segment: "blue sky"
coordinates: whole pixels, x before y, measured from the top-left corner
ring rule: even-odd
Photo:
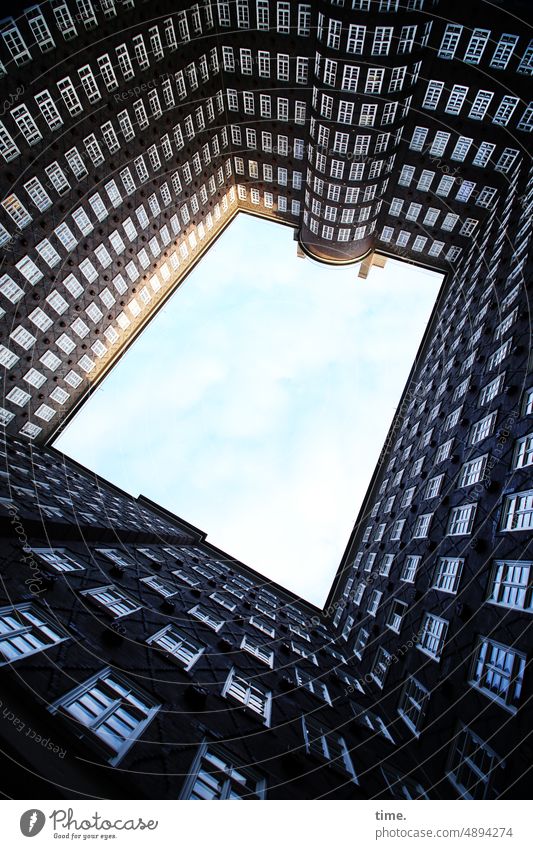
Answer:
[[[240,214],[122,359],[56,442],[54,446],[134,495],[142,493],[208,533],[208,541],[318,605],[325,601],[440,286],[440,275],[389,259],[385,270],[373,269],[366,281],[357,277],[358,267],[331,268],[297,257],[291,229]]]

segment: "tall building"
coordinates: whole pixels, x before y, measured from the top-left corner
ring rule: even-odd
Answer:
[[[533,449],[530,292],[533,179],[527,148],[533,115],[528,89],[533,63],[525,2],[495,4],[388,0],[339,0],[307,3],[236,0],[195,4],[56,0],[16,10],[0,29],[1,71],[5,88],[0,128],[0,150],[5,161],[0,209],[3,404],[2,591],[0,634],[3,716],[0,732],[14,795],[147,797],[160,798],[520,798],[531,758],[526,718],[532,683],[526,672],[532,607]],[[375,252],[444,271],[442,289],[325,609],[321,612],[210,545],[203,533],[143,498],[134,500],[49,447],[55,434],[239,211],[291,225],[301,253],[332,265],[360,262]]]

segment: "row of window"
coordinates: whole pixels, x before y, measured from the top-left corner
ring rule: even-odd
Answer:
[[[531,561],[515,560],[496,560],[488,579],[486,602],[519,611],[533,612],[533,570]],[[463,557],[447,556],[438,558],[431,580],[430,588],[454,595],[458,592],[465,562]],[[398,580],[404,583],[414,583],[423,557],[417,554],[406,555]],[[395,559],[395,554],[385,554],[380,561],[378,574],[385,577],[389,576]],[[359,605],[368,586],[368,580],[362,580],[356,587],[352,594],[354,604]],[[392,630],[399,632],[396,605],[393,601],[386,623]],[[375,591],[368,605],[367,612],[372,615],[376,615],[382,596],[381,591]],[[363,565],[364,572],[371,573],[376,562],[377,554],[371,551],[367,556]],[[362,562],[363,552],[358,552],[354,562],[354,571]]]
[[[508,174],[520,151],[513,148],[506,147],[494,163],[493,159],[496,143],[485,141],[475,143],[472,137],[454,134],[455,142],[453,148],[446,153],[453,133],[437,129],[430,143],[428,136],[430,131],[428,127],[421,126],[415,126],[409,144],[409,148],[414,151],[426,153],[432,158],[439,159],[446,154],[453,162],[464,162],[470,154],[473,154],[471,164],[481,168],[486,167],[491,161],[497,171]],[[404,181],[399,184],[409,186],[416,169],[412,166],[405,165],[401,174],[405,173]]]
[[[100,745],[111,765],[117,765],[131,747],[142,735],[162,705],[110,668],[105,668],[55,701],[49,708],[50,712],[72,720]],[[474,685],[508,707],[513,707],[520,695],[525,659],[521,654],[484,637],[478,646],[472,671]],[[0,618],[0,651],[8,661],[58,643],[67,637],[55,625],[31,609],[29,604],[1,611]],[[305,751],[338,766],[357,781],[349,751],[344,739],[312,718],[302,717]],[[271,715],[272,693],[250,683],[235,667],[230,670],[222,689],[222,696],[242,706],[269,725]],[[419,734],[426,713],[429,693],[413,676],[405,683],[397,710],[413,733]],[[185,665],[194,662],[196,646],[187,642],[171,625],[150,639],[163,650],[173,654]],[[198,770],[193,767],[184,790],[183,798],[235,798],[219,790],[219,794],[209,792],[213,775],[208,780],[204,774],[200,783]],[[423,650],[436,653],[441,637],[437,624],[433,621],[424,625],[422,640]],[[373,729],[375,717],[368,712],[360,712],[358,719]],[[378,680],[387,657],[380,655],[374,666],[374,674]],[[308,687],[309,677],[300,672],[299,684]],[[241,777],[238,782],[241,789],[247,784]],[[206,749],[202,747],[200,756],[206,758]],[[465,789],[469,794],[471,788],[467,782]]]
[[[97,11],[102,11],[105,19],[114,18],[117,14],[117,5],[125,9],[134,8],[136,0],[102,0],[98,3],[94,3],[90,0],[77,0],[76,12],[72,12],[66,0],[52,0],[51,7],[52,15],[47,19],[44,6],[36,5],[25,11],[25,16],[31,35],[31,45],[36,44],[42,54],[52,50],[57,45],[49,25],[55,25],[65,40],[69,41],[78,35],[77,22],[83,23],[84,30],[92,30],[99,25]],[[189,10],[176,12],[178,34],[174,25],[174,20],[171,16],[163,21],[163,31],[165,47],[170,53],[178,48],[178,43],[183,44],[191,41],[191,31],[194,36],[203,33],[202,16],[205,29],[212,29],[214,25],[211,2],[203,0],[202,4],[193,4]],[[21,66],[32,60],[33,56],[19,25],[12,17],[2,22],[1,33],[3,41],[16,66]],[[149,67],[148,53],[152,54],[155,61],[162,59],[165,51],[159,27],[155,25],[148,29],[148,50],[141,33],[133,38],[133,43],[135,55],[141,67]],[[0,67],[2,76],[8,73],[3,63]],[[127,53],[126,45],[122,45],[123,50]]]
[[[499,529],[505,532],[523,531],[533,528],[533,490],[527,490],[504,497]],[[466,536],[472,533],[478,502],[462,504],[450,510],[446,524],[445,536]],[[417,515],[410,539],[423,539],[428,538],[434,512]],[[387,522],[378,525],[372,536],[373,525],[367,526],[362,538],[363,543],[368,542],[372,539],[379,542],[384,539]],[[396,519],[390,525],[388,539],[392,542],[401,541],[406,519]]]
[[[133,555],[139,557],[141,564],[149,561],[156,568],[170,564],[183,566],[184,557],[191,560],[185,560],[190,570],[172,569],[170,574],[189,587],[199,587],[202,583],[201,578],[211,581],[221,579],[221,589],[211,593],[210,598],[218,605],[232,612],[236,610],[237,604],[234,599],[241,601],[248,597],[251,603],[253,598],[248,596],[250,590],[254,590],[253,607],[261,616],[255,618],[254,625],[272,638],[276,635],[273,627],[264,617],[274,623],[281,612],[289,621],[288,625],[290,633],[309,642],[311,637],[306,629],[307,621],[303,615],[263,586],[258,586],[243,575],[228,575],[228,566],[205,556],[201,550],[184,546],[178,548],[166,546],[161,549],[138,547],[132,552],[124,554],[116,549],[96,548],[94,552],[122,569],[130,569],[134,563]],[[62,573],[85,570],[86,565],[79,556],[62,548],[32,548],[33,553],[55,570]],[[156,574],[139,579],[167,599],[177,595],[178,589],[173,578],[162,578]],[[124,615],[124,604],[131,613],[139,608],[138,603],[118,598],[120,610],[113,607],[112,596],[107,594],[108,587],[102,597],[91,589],[90,594],[117,616]],[[222,620],[210,617],[210,624],[216,631],[224,624]],[[33,495],[30,490],[12,487],[15,493],[25,497]],[[124,508],[105,507],[113,516]],[[60,497],[61,502],[73,503]]]
[[[343,25],[342,21],[331,18],[327,18],[327,29],[324,13],[318,13],[317,39],[330,49],[358,55],[383,56],[388,56],[392,53],[403,55],[411,53],[414,49],[426,47],[428,42],[433,22],[428,22],[423,25],[408,25],[395,28],[391,26],[377,26],[372,29],[360,24],[353,24]],[[360,11],[366,10],[353,5]]]
[[[441,100],[445,87],[445,82],[436,80],[429,80],[422,102],[422,108],[433,111],[440,109],[447,114],[459,115],[465,102],[470,105],[467,117],[473,120],[484,120],[495,94],[492,90],[479,90],[468,98],[470,87],[457,84],[450,90],[446,103],[442,107]],[[521,99],[511,95],[505,95],[491,117],[492,123],[501,126],[507,126]],[[530,132],[533,128],[533,101],[526,108],[522,113],[516,124],[516,128],[525,132]]]
[[[457,58],[466,63],[475,65],[479,64],[490,44],[492,49],[489,60],[488,50],[486,56],[490,68],[503,70],[507,68],[512,57],[516,56],[519,39],[518,34],[504,33],[497,39],[491,39],[491,30],[483,28],[465,29],[463,25],[451,23],[446,25],[437,54],[439,58],[450,60]],[[533,74],[533,41],[530,41],[527,47],[519,59],[516,72],[522,74],[529,75]],[[465,50],[461,57],[456,54],[463,34],[468,35],[468,42],[464,42]]]
[[[0,653],[3,664],[10,664],[56,646],[69,638],[68,632],[29,603],[0,609]],[[188,671],[195,665],[207,647],[170,623],[146,639],[146,643],[169,656],[184,669]],[[272,693],[255,683],[245,680],[233,667],[223,688],[222,695],[235,698],[261,717],[266,724],[270,724]],[[85,592],[119,617],[135,611],[130,600],[112,586]],[[328,705],[332,704],[327,686],[320,680],[302,669],[295,668],[294,676],[295,686],[304,688]],[[244,635],[239,646],[242,650],[260,661],[270,668],[274,666],[274,651],[248,635]],[[188,612],[215,630],[219,630],[218,622],[199,605]],[[305,651],[298,651],[302,656],[307,657]]]

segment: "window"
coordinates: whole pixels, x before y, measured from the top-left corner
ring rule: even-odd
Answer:
[[[82,591],[81,595],[89,597],[99,605],[105,608],[111,613],[114,618],[122,617],[141,609],[139,604],[130,599],[113,585],[108,585],[101,587]]]
[[[384,593],[378,590],[373,590],[370,596],[367,611],[369,615],[375,617],[377,613],[381,599]]]
[[[456,507],[451,510],[448,525],[447,534],[451,536],[467,535],[471,533],[477,506],[477,504],[467,504]]]
[[[269,623],[260,617],[252,616],[249,623],[262,632],[273,638],[275,637],[275,628]]]
[[[470,38],[464,57],[465,62],[478,65],[490,36],[490,30],[478,29],[474,29]]]
[[[323,701],[330,705],[331,705],[331,701],[327,687],[324,683],[303,670],[296,667],[295,670],[295,678],[298,686],[303,687]]]
[[[463,465],[460,473],[458,485],[459,488],[469,486],[480,481],[483,477],[488,458],[488,455],[484,455],[467,462]]]
[[[520,531],[533,528],[533,489],[528,491],[518,492],[505,498],[502,514],[501,531]]]
[[[12,663],[22,658],[48,649],[67,639],[68,635],[56,623],[40,612],[36,606],[29,603],[0,608],[0,665]]]
[[[532,561],[495,561],[489,583],[487,599],[490,603],[513,609],[533,612],[533,606]]]
[[[254,685],[237,673],[234,667],[230,672],[222,690],[222,696],[236,701],[243,705],[252,713],[261,717],[266,725],[270,725],[271,705],[271,693],[260,688]]]
[[[413,533],[413,539],[425,538],[428,536],[429,528],[433,515],[433,513],[428,514],[423,514],[417,517],[414,528]]]
[[[173,625],[168,625],[147,639],[147,644],[155,646],[166,654],[174,659],[186,670],[190,670],[200,657],[204,651],[205,647],[191,639],[190,637],[179,630]]]
[[[402,602],[397,599],[393,599],[385,625],[396,633],[400,634],[401,628],[402,620],[408,606],[406,603]]]
[[[520,699],[526,662],[526,656],[510,647],[500,644],[487,637],[481,637],[473,663],[470,683],[506,708],[515,711]]]
[[[274,660],[274,652],[263,645],[252,639],[247,635],[245,635],[242,640],[240,647],[248,653],[260,660],[271,668],[273,668]]]
[[[450,94],[444,111],[448,114],[458,115],[462,107],[468,92],[468,86],[454,85]]]
[[[475,120],[482,120],[484,117],[495,93],[489,91],[481,90],[477,94],[468,113],[468,117]]]
[[[22,229],[30,224],[32,220],[32,217],[16,195],[12,194],[2,201],[2,206],[17,226]]]
[[[397,711],[414,735],[419,736],[427,708],[427,704],[429,700],[429,692],[415,677],[410,677],[406,682],[401,693]]]
[[[428,798],[427,794],[423,787],[415,781],[408,777],[402,775],[398,772],[388,767],[382,767],[381,770],[387,784],[388,789],[393,798],[411,800],[423,798]]]
[[[382,559],[380,564],[379,571],[379,575],[384,576],[389,576],[390,572],[394,559],[394,554],[385,554]]]
[[[372,48],[372,56],[381,55],[388,55],[393,35],[393,27],[388,27],[378,26],[375,30]]]
[[[221,629],[224,623],[224,620],[220,619],[214,615],[202,605],[197,605],[187,612],[206,625],[217,632]]]
[[[57,571],[62,572],[79,571],[85,569],[85,566],[78,561],[72,554],[68,553],[63,549],[40,548],[31,549],[38,557]]]
[[[518,35],[507,34],[503,34],[500,38],[497,44],[490,62],[490,66],[493,68],[502,69],[506,68],[516,45],[519,39]]]
[[[108,667],[68,693],[48,708],[52,714],[57,713],[74,721],[74,726],[78,735],[84,727],[102,744],[112,766],[116,766],[123,758],[136,739],[140,737],[158,711],[160,706],[144,692],[133,687],[128,680],[119,675],[113,670]]]
[[[452,557],[441,557],[436,566],[432,585],[434,589],[453,594],[457,593],[464,563],[464,559]]]
[[[290,33],[290,2],[281,2],[277,1],[277,29],[278,33],[286,34]]]
[[[435,455],[435,463],[437,464],[449,458],[450,456],[453,443],[453,439],[443,443],[439,446]]]
[[[427,500],[438,496],[441,490],[442,484],[444,477],[443,473],[434,477],[429,480],[426,487],[424,498]]]
[[[444,82],[436,81],[431,80],[428,85],[422,105],[422,107],[431,110],[435,110],[437,106],[444,87]]]
[[[533,432],[516,441],[513,462],[513,468],[516,469],[524,468],[533,464]]]
[[[448,59],[453,59],[462,33],[463,27],[455,24],[447,24],[438,53],[439,58]]]
[[[315,654],[308,648],[300,643],[293,641],[291,641],[290,645],[293,652],[304,658],[308,660],[315,665],[319,665]]]
[[[222,594],[218,592],[214,592],[209,596],[213,601],[226,609],[230,611],[234,611],[236,607],[236,603],[227,597]]]
[[[321,727],[319,723],[308,717],[302,717],[302,726],[306,752],[333,763],[339,768],[348,773],[354,782],[358,782],[346,743],[341,736]]]
[[[394,740],[386,725],[379,715],[376,714],[369,710],[363,708],[354,702],[352,700],[351,705],[355,719],[358,724],[372,731],[381,735],[390,742],[394,744]]]
[[[473,425],[470,434],[470,443],[474,445],[491,435],[493,431],[497,414],[496,412],[493,412],[477,422]]]
[[[399,519],[401,520],[396,520],[393,524],[390,535],[390,541],[397,541],[401,539],[402,534],[406,519]]]
[[[448,622],[430,613],[425,612],[420,631],[420,637],[416,647],[435,660],[439,660],[442,652],[446,636],[448,626]]]
[[[414,583],[416,575],[421,559],[421,555],[408,555],[407,557],[400,576],[400,580],[407,583]]]
[[[226,800],[265,799],[266,783],[255,771],[244,766],[232,755],[219,746],[204,742],[201,746],[189,771],[189,775],[180,796],[181,800]]]
[[[489,797],[490,784],[497,766],[501,765],[500,759],[487,744],[466,726],[461,726],[456,736],[452,752],[450,757],[447,775],[449,779],[459,792],[462,798],[469,799],[484,799]]]
[[[505,373],[499,375],[483,387],[480,392],[479,399],[479,406],[483,406],[495,398],[502,390],[505,377]]]
[[[386,650],[382,646],[378,647],[370,673],[372,678],[381,690],[383,688],[392,657],[392,655]]]
[[[177,590],[175,586],[157,576],[152,575],[141,579],[141,582],[145,584],[157,592],[164,597],[168,598],[176,594]]]

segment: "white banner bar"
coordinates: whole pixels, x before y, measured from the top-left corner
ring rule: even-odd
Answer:
[[[381,802],[367,801],[276,801],[217,804],[206,807],[194,802],[137,800],[97,801],[29,801],[2,801],[2,845],[6,847],[28,847],[28,840],[35,837],[35,848],[69,844],[127,847],[153,847],[157,849],[194,845],[216,849],[245,849],[248,844],[255,849],[325,849],[332,847],[363,849],[374,846],[378,849],[431,849],[459,847],[492,846],[501,849],[529,849],[532,843],[530,818],[527,814],[528,803],[519,801],[460,802],[456,801]]]

